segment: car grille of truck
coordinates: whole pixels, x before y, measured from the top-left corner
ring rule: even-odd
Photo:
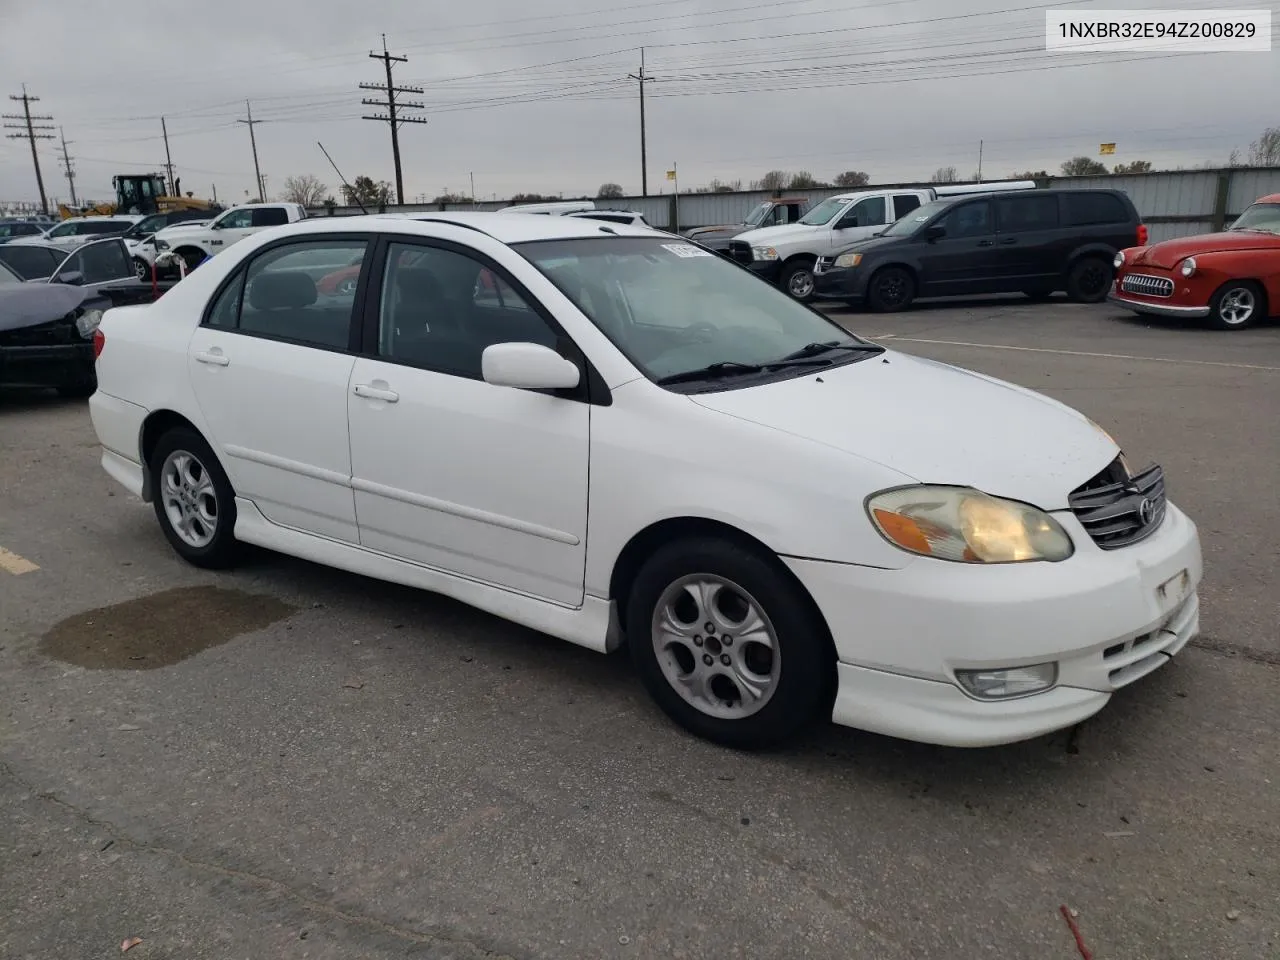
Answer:
[[[744,241],[731,241],[728,250],[728,257],[738,263],[748,265],[752,262],[753,258],[750,245]]]
[[[1120,456],[1105,469],[1071,493],[1068,499],[1069,507],[1098,547],[1108,550],[1121,548],[1141,541],[1156,531],[1165,517],[1167,502],[1163,472],[1160,466],[1154,464],[1132,477]]]
[[[1174,283],[1171,279],[1140,274],[1128,274],[1123,279],[1121,285],[1123,291],[1148,296],[1166,298],[1172,296],[1174,289]]]

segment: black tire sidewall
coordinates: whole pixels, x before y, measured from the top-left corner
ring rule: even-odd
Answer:
[[[903,310],[911,304],[915,296],[915,282],[910,272],[900,267],[885,267],[874,274],[869,283],[867,302],[873,311],[881,313],[896,312]],[[887,303],[883,300],[880,294],[880,286],[889,277],[899,277],[906,286],[906,294],[901,302],[895,304]]]
[[[149,465],[153,506],[163,532],[173,548],[182,558],[197,566],[215,569],[231,565],[237,557],[238,545],[234,535],[236,512],[234,492],[229,480],[211,448],[199,434],[187,428],[178,427],[170,430],[160,437],[153,451]],[[206,469],[213,483],[217,500],[218,514],[217,530],[211,542],[203,548],[196,548],[184,542],[173,528],[163,505],[160,471],[166,459],[174,452],[182,450],[194,455]]]
[[[1245,281],[1230,281],[1215,292],[1210,301],[1210,313],[1206,319],[1209,326],[1214,329],[1228,331],[1248,329],[1259,322],[1261,314],[1269,311],[1265,302],[1265,295],[1260,286],[1254,283]],[[1228,294],[1237,289],[1248,289],[1255,298],[1255,311],[1244,323],[1230,324],[1221,318],[1221,306]]]
[[[664,712],[691,733],[726,746],[746,750],[767,748],[793,737],[818,719],[824,708],[829,714],[836,682],[835,657],[826,627],[808,596],[775,559],[766,559],[757,550],[722,539],[700,538],[675,542],[660,549],[640,568],[629,594],[626,609],[626,631],[632,660],[645,687]],[[778,685],[768,703],[754,714],[736,721],[712,717],[691,706],[672,687],[662,672],[652,640],[652,620],[655,606],[665,588],[680,577],[699,573],[714,574],[735,582],[751,594],[764,609],[776,631],[781,663]]]
[[[1071,300],[1081,303],[1099,303],[1105,300],[1114,279],[1114,266],[1101,258],[1096,256],[1085,256],[1075,262],[1071,267],[1068,273],[1067,284],[1067,291]],[[1094,266],[1099,266],[1104,272],[1108,278],[1096,295],[1083,293],[1080,288],[1080,281],[1082,273],[1087,269]]]

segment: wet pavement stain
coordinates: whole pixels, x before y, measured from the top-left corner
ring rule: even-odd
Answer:
[[[173,588],[140,598],[76,614],[54,625],[42,638],[38,649],[48,657],[88,669],[109,670],[148,670],[173,665],[197,653],[225,643],[241,635],[262,629],[290,616],[296,608],[273,597],[213,586]]]

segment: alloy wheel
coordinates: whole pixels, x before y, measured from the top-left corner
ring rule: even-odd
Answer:
[[[217,532],[219,517],[217,497],[212,478],[203,463],[191,452],[175,449],[165,460],[161,469],[161,488],[159,492],[166,516],[176,535],[186,544],[197,549],[203,549],[212,542]]]

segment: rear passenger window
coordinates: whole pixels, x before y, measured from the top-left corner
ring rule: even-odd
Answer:
[[[355,286],[324,282],[331,274],[348,271],[353,261],[362,259],[369,245],[363,240],[329,240],[296,243],[271,249],[255,258],[244,274],[244,292],[237,312],[232,297],[236,283],[229,285],[212,310],[208,321],[210,325],[317,347],[348,350],[355,300]]]
[[[507,281],[479,261],[461,253],[439,248],[392,243],[388,250],[379,319],[379,357],[442,373],[480,379],[482,351],[490,345],[507,342],[533,342],[555,348],[558,336]]]
[[[1113,194],[1089,191],[1067,192],[1062,195],[1064,224],[1073,226],[1082,225],[1124,223],[1130,222],[1130,216],[1125,204]]]
[[[894,213],[894,220],[899,219],[914,210],[918,208],[921,204],[920,198],[915,195],[908,194],[906,195],[895,195],[893,199]]]
[[[252,212],[252,227],[264,227],[280,225],[288,223],[287,211],[282,208],[255,208]]]
[[[1058,224],[1058,200],[1056,196],[1020,196],[997,199],[997,205],[999,228],[1002,232],[1023,232],[1056,228]]]

